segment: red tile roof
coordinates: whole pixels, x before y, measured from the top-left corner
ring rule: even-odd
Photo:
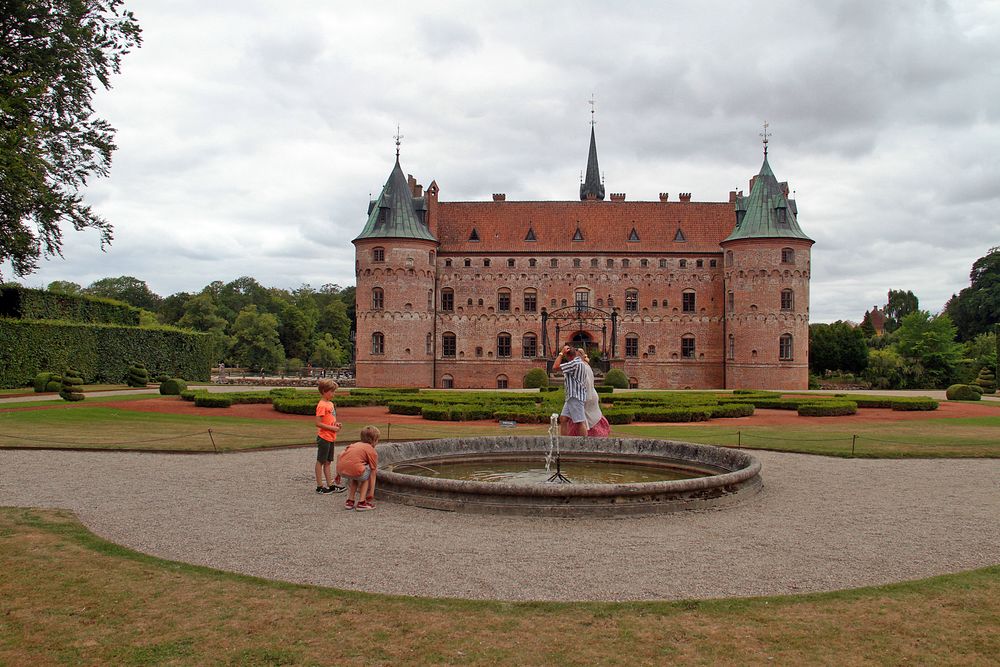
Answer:
[[[731,233],[735,224],[734,204],[721,202],[533,201],[488,201],[484,202],[439,202],[436,212],[437,236],[441,243],[440,253],[494,253],[517,252],[547,253],[566,252],[573,253],[630,252],[721,253],[719,243]],[[537,241],[525,241],[529,228],[533,229]],[[640,238],[638,242],[628,242],[633,227]],[[678,227],[687,241],[674,241]],[[584,240],[572,241],[578,227]],[[474,228],[480,241],[468,241]]]

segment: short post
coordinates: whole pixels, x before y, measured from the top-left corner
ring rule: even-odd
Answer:
[[[391,422],[387,422],[386,435],[385,439],[386,441],[390,440],[390,436]]]
[[[855,454],[855,448],[856,444],[857,436],[855,433],[853,436],[852,434],[852,447],[851,452],[852,458]]]
[[[208,429],[208,433],[213,446],[213,449],[216,454],[218,453],[212,430],[213,429]]]
[[[738,435],[738,439],[737,448],[741,448],[741,431],[738,430],[737,435]]]

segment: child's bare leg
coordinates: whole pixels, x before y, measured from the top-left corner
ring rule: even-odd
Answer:
[[[359,495],[358,493],[359,502],[364,502],[366,499],[369,486],[370,483],[369,480],[364,480],[359,483]]]
[[[336,470],[336,463],[339,458],[339,451],[338,453],[335,446],[334,448],[334,470]],[[339,473],[337,473],[333,481],[333,484],[337,485],[341,484],[341,477]]]
[[[331,462],[328,461],[323,464],[323,469],[326,481],[328,486],[333,486],[333,479],[331,471]]]
[[[356,491],[358,490],[358,484],[357,480],[352,479],[349,481],[348,496],[348,500],[354,500]]]
[[[323,462],[317,461],[315,465],[316,486],[322,486]]]
[[[370,502],[374,500],[375,489],[376,483],[376,477],[377,475],[376,470],[372,470],[368,482],[369,485],[367,491],[366,497],[366,501]]]

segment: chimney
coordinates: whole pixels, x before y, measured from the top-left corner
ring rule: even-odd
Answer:
[[[681,202],[690,202],[691,200],[691,193],[689,192],[687,193],[681,193],[679,194],[679,198]]]
[[[423,196],[423,186],[420,184],[416,184],[414,187],[414,197],[419,198]]]
[[[737,201],[737,197],[738,195],[737,191],[734,190],[729,192],[729,203],[734,203]]]
[[[669,193],[664,192],[660,192],[662,193],[659,193],[659,201],[664,202],[668,201],[669,197]]]
[[[505,201],[506,197],[505,193],[493,193],[493,201]]]
[[[610,193],[610,201],[625,201],[626,197],[626,193]]]
[[[411,192],[411,196],[415,196],[416,180],[412,175],[408,174],[407,177],[407,184]]]

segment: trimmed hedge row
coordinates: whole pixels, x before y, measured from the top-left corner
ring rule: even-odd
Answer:
[[[226,394],[212,394],[205,392],[198,392],[194,399],[194,403],[197,407],[220,408],[229,408],[233,403],[231,396]]]
[[[857,404],[851,401],[840,401],[828,400],[820,403],[803,403],[798,408],[798,414],[801,416],[843,416],[856,414],[858,408]]]
[[[213,359],[212,342],[208,335],[171,328],[141,328],[96,324],[82,324],[66,322],[0,319],[0,388],[27,387],[40,372],[72,366],[78,370],[86,382],[123,383],[133,362],[142,363],[156,374],[161,372],[194,380],[208,380]]]
[[[62,294],[16,286],[0,287],[0,317],[15,319],[34,320],[62,320],[78,323],[111,324],[126,326],[138,326],[140,322],[140,310],[122,302],[89,296]]]

